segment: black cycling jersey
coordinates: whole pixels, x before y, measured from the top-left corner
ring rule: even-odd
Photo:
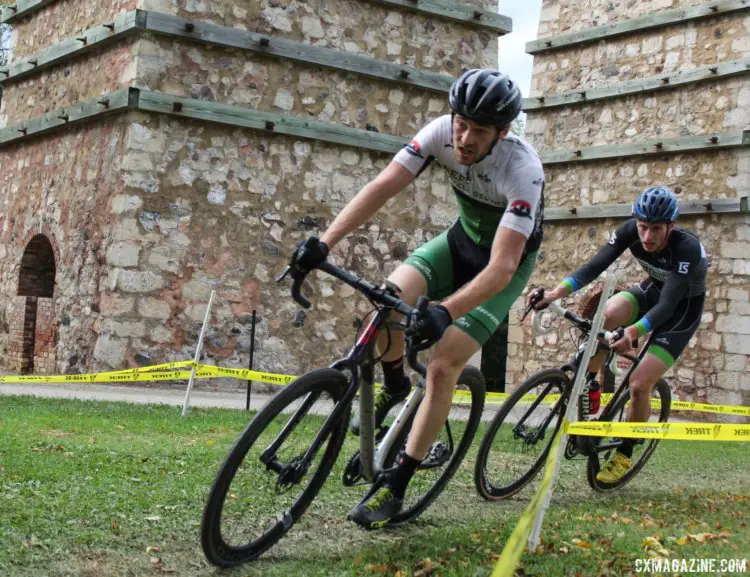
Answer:
[[[678,228],[673,229],[663,250],[655,253],[647,252],[643,247],[638,235],[636,219],[630,219],[618,228],[607,244],[599,250],[595,256],[564,281],[574,292],[592,281],[612,264],[627,248],[648,274],[649,278],[661,295],[658,302],[645,316],[641,321],[646,329],[650,330],[660,325],[671,316],[683,298],[705,294],[705,282],[708,265],[705,250],[699,240],[692,232]]]

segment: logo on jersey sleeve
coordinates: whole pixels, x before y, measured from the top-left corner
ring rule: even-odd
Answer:
[[[679,262],[678,265],[678,273],[683,274],[687,274],[689,273],[689,269],[690,263],[688,262]]]
[[[424,157],[422,153],[421,146],[419,142],[414,138],[406,147],[406,152],[423,160]]]
[[[614,245],[617,241],[617,237],[616,233],[613,232],[608,242],[610,245]]]
[[[516,200],[509,206],[508,212],[520,217],[524,217],[532,220],[531,211],[531,205],[527,202],[523,200]]]

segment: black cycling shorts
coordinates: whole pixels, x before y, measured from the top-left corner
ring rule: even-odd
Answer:
[[[686,347],[699,326],[702,316],[705,298],[705,294],[694,296],[688,296],[680,300],[671,316],[663,323],[654,329],[653,336],[648,352],[659,358],[670,368]],[[645,279],[638,285],[629,288],[619,294],[628,298],[633,305],[633,312],[629,324],[634,324],[659,302],[661,290],[651,279]]]

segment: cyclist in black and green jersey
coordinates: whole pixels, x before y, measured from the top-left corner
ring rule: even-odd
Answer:
[[[641,193],[633,204],[632,218],[617,229],[608,242],[596,255],[534,305],[538,310],[588,284],[609,267],[625,250],[629,250],[649,276],[641,283],[615,295],[607,302],[605,313],[605,329],[610,330],[624,326],[624,334],[612,346],[619,352],[628,352],[633,342],[646,333],[654,333],[646,355],[630,377],[631,402],[626,420],[638,422],[647,420],[650,413],[650,396],[654,385],[672,365],[688,344],[700,324],[705,298],[705,282],[708,265],[704,248],[693,232],[673,226],[679,214],[679,204],[673,192],[666,187],[654,186]],[[635,439],[624,439],[623,444],[596,477],[602,482],[615,483],[630,469]],[[602,351],[589,364],[589,387],[599,388],[594,379],[606,356]],[[591,406],[592,414],[598,410],[596,406]]]
[[[384,485],[351,513],[350,518],[365,528],[382,527],[399,511],[408,483],[448,418],[454,387],[464,366],[497,329],[531,277],[542,236],[542,223],[544,176],[540,158],[529,144],[509,132],[509,126],[521,111],[522,97],[517,85],[497,70],[472,70],[465,72],[451,87],[448,101],[453,112],[428,123],[374,180],[365,186],[341,212],[320,239],[313,237],[305,242],[297,258],[297,266],[311,270],[325,260],[329,250],[346,235],[368,221],[384,203],[416,179],[432,161],[445,169],[459,205],[460,217],[454,226],[416,250],[388,279],[402,290],[401,299],[413,305],[421,294],[441,302],[430,307],[426,315],[411,329],[414,340],[437,342],[428,365],[425,400],[418,409],[404,456],[397,467],[386,473]],[[381,352],[385,384],[376,398],[376,424],[381,424],[389,410],[408,395],[411,385],[403,370],[404,334],[392,332],[390,349]],[[359,423],[354,420],[351,427],[357,432]]]

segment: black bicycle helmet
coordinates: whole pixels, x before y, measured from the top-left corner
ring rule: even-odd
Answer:
[[[462,74],[459,79],[452,84],[449,95],[449,105],[454,112],[464,118],[483,124],[497,126],[508,126],[518,115],[522,109],[522,95],[517,85],[505,75],[497,70],[489,69],[471,69]]]
[[[647,189],[639,195],[633,204],[632,211],[632,215],[639,220],[650,223],[659,223],[663,222],[670,223],[675,221],[679,214],[679,204],[675,195],[669,188],[662,186],[655,186]]]

